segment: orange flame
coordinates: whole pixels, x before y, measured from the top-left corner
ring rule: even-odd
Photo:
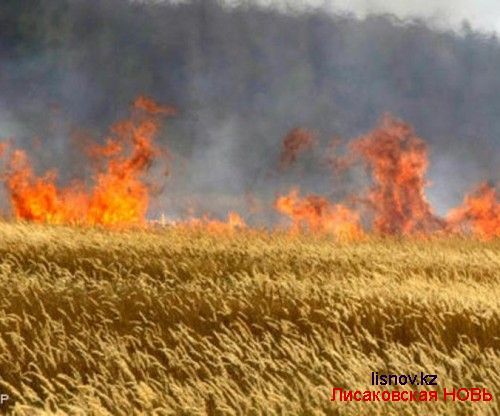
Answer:
[[[54,172],[49,172],[42,178],[35,177],[25,152],[16,149],[11,156],[10,165],[11,172],[7,175],[6,185],[10,193],[11,201],[16,217],[32,221],[54,223],[75,222],[81,217],[83,208],[87,202],[85,194],[78,190],[76,186],[68,189],[58,190],[54,182],[56,176]]]
[[[343,205],[330,203],[327,199],[316,195],[310,195],[303,198],[299,196],[299,189],[294,189],[287,195],[278,197],[275,202],[276,209],[281,213],[286,215],[292,220],[291,233],[297,233],[301,231],[324,234],[332,234],[342,240],[353,240],[361,238],[363,233],[359,220],[359,215]]]
[[[449,224],[452,229],[461,231],[468,228],[474,234],[484,239],[491,239],[495,237],[500,237],[500,201],[495,189],[487,183],[482,183],[477,190],[471,194],[466,196],[463,205],[450,211],[447,218]]]
[[[302,128],[294,128],[287,134],[283,140],[283,144],[279,167],[282,170],[286,169],[296,162],[300,153],[312,148],[316,141],[312,132],[309,131]]]
[[[236,231],[246,229],[246,223],[240,216],[238,213],[232,211],[228,213],[227,221],[211,219],[206,215],[200,218],[192,218],[177,224],[179,227],[190,230],[201,230],[216,234],[232,234]]]
[[[133,102],[131,118],[112,125],[110,136],[104,146],[94,145],[89,149],[89,154],[104,162],[104,169],[98,170],[94,176],[95,186],[87,192],[80,183],[64,188],[57,188],[56,183],[56,174],[52,171],[42,177],[36,177],[24,152],[20,150],[13,151],[6,175],[6,182],[15,216],[19,218],[37,222],[62,223],[98,224],[108,226],[139,225],[144,223],[149,201],[150,187],[140,179],[159,152],[153,144],[153,140],[158,131],[160,124],[159,115],[173,115],[175,110],[169,107],[162,107],[147,97],[139,97]]]
[[[427,147],[424,141],[416,136],[411,126],[387,114],[374,130],[352,142],[350,146],[352,151],[363,159],[364,163],[371,171],[373,182],[367,201],[373,212],[374,218],[373,226],[374,230],[382,234],[409,234],[433,231],[441,228],[445,225],[439,218],[435,216],[424,194],[426,183],[425,175],[428,167]]]

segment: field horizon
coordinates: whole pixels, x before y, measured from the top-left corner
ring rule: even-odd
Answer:
[[[500,238],[486,242],[462,237],[398,238],[367,238],[361,241],[338,243],[333,238],[247,230],[222,233],[166,227],[118,231],[86,227],[36,225],[28,223],[0,222],[0,287],[2,291],[0,325],[0,392],[10,396],[0,410],[17,415],[59,414],[100,415],[256,415],[279,414],[306,415],[499,415],[500,379]],[[370,385],[371,372],[417,375],[420,371],[438,375],[438,402],[331,402],[332,388],[378,391],[384,388]],[[443,402],[442,389],[483,387],[493,394],[492,402]]]

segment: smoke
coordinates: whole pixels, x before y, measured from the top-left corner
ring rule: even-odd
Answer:
[[[391,14],[401,19],[423,19],[434,27],[444,29],[458,29],[465,23],[482,30],[491,32],[500,30],[500,20],[498,16],[500,12],[500,6],[496,0],[477,0],[473,1],[467,0],[422,0],[417,2],[412,0],[291,0],[255,0],[256,3],[285,10],[302,10],[310,8],[319,8],[334,13],[351,13],[360,18],[376,14]],[[231,5],[238,4],[238,1],[225,0],[226,4]]]
[[[500,156],[499,88],[500,44],[495,36],[474,31],[466,25],[456,31],[439,30],[421,20],[403,20],[392,15],[372,16],[370,11],[415,15],[412,10],[355,9],[359,17],[306,7],[292,13],[248,3],[226,7],[214,0],[179,2],[48,0],[41,2],[7,0],[0,7],[0,138],[12,137],[17,145],[32,150],[34,138],[42,144],[36,152],[38,169],[57,166],[61,182],[88,175],[78,140],[86,134],[105,137],[107,126],[124,116],[133,98],[143,93],[166,105],[172,105],[180,110],[176,119],[171,121],[160,139],[172,151],[172,175],[149,215],[156,218],[161,212],[180,217],[190,207],[223,218],[232,208],[243,212],[247,193],[270,207],[277,191],[289,189],[291,183],[308,192],[340,196],[347,194],[357,178],[332,179],[327,166],[320,162],[321,154],[304,155],[284,174],[276,174],[283,137],[296,126],[313,130],[324,146],[334,135],[346,140],[368,132],[384,112],[390,112],[413,125],[417,134],[429,143],[431,185],[427,194],[440,215],[461,201],[465,192],[480,180],[500,181]]]

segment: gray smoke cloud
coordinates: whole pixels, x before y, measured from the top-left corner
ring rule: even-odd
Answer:
[[[391,14],[403,19],[419,18],[424,19],[430,24],[441,29],[459,29],[466,20],[473,28],[486,32],[500,32],[500,3],[495,0],[423,0],[419,1],[409,0],[287,0],[255,0],[254,3],[271,7],[275,7],[283,10],[292,9],[304,10],[310,8],[320,9],[333,13],[352,13],[361,18],[376,14]],[[238,1],[226,0],[226,4],[233,5],[238,4]]]
[[[269,8],[253,2],[182,1],[50,0],[19,2],[8,0],[0,8],[0,137],[14,137],[18,145],[34,151],[37,168],[58,167],[62,183],[89,173],[80,145],[70,138],[80,129],[101,138],[111,123],[127,114],[128,105],[137,94],[147,94],[161,103],[177,106],[180,115],[169,122],[159,141],[173,153],[172,175],[150,210],[152,218],[163,212],[174,217],[183,215],[188,207],[223,217],[233,208],[250,216],[246,195],[261,201],[267,217],[276,191],[285,192],[295,183],[306,192],[316,192],[340,198],[364,181],[356,175],[334,179],[323,162],[324,148],[334,135],[347,140],[369,131],[386,111],[411,123],[430,146],[431,159],[429,196],[440,213],[459,203],[466,191],[480,180],[499,181],[500,91],[500,43],[489,30],[496,27],[494,13],[487,14],[489,2],[435,2],[413,6],[414,2],[288,2],[286,8],[274,2]],[[281,142],[288,131],[297,126],[315,130],[320,145],[284,174],[277,173]],[[34,137],[44,145],[39,149],[33,150]],[[470,17],[471,25],[462,25],[462,17]]]

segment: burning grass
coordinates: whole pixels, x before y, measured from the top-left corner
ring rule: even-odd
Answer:
[[[111,127],[110,132],[103,145],[93,144],[86,149],[88,154],[99,166],[92,176],[93,184],[90,190],[80,181],[66,187],[58,187],[56,182],[57,176],[54,170],[42,176],[37,176],[25,151],[15,148],[9,156],[6,170],[3,175],[15,217],[39,223],[102,225],[112,227],[144,224],[152,187],[145,182],[143,176],[153,161],[161,152],[155,145],[154,140],[160,127],[160,117],[175,114],[175,109],[161,106],[149,98],[140,96],[132,103],[130,118],[117,122]],[[8,146],[2,142],[4,148],[2,154]]]
[[[499,415],[500,369],[500,240],[484,242],[459,238],[399,239],[368,239],[341,245],[326,235],[306,236],[240,230],[237,235],[174,227],[116,232],[105,229],[0,223],[0,311],[0,390],[12,396],[8,404],[13,414],[62,414],[255,415],[259,414],[334,415],[469,415]],[[371,370],[389,373],[426,371],[438,374],[440,387],[485,387],[495,395],[493,403],[468,403],[332,403],[329,396],[333,386],[355,389],[369,388]]]
[[[387,113],[372,131],[349,142],[345,156],[329,155],[326,160],[336,175],[356,164],[364,164],[372,183],[368,189],[360,190],[347,201],[335,203],[323,196],[311,194],[301,197],[299,187],[293,187],[287,195],[277,195],[273,205],[277,211],[288,218],[292,235],[302,232],[333,235],[340,241],[362,239],[367,232],[383,236],[406,236],[448,234],[452,233],[471,234],[484,240],[500,237],[500,203],[495,186],[484,182],[473,194],[466,196],[462,205],[452,210],[446,218],[436,216],[425,194],[427,183],[428,149],[424,140],[417,136],[412,127]],[[169,159],[168,149],[161,151],[156,142],[162,119],[177,113],[173,107],[165,107],[144,96],[138,96],[131,105],[130,118],[114,123],[103,144],[94,143],[87,147],[87,154],[96,165],[91,177],[92,186],[88,186],[81,180],[64,187],[58,186],[56,170],[52,170],[41,176],[36,175],[25,150],[11,149],[8,142],[0,142],[0,155],[4,160],[1,176],[7,191],[12,213],[15,218],[39,223],[102,226],[117,229],[148,225],[146,217],[150,201],[160,184],[151,183],[147,173],[155,159],[165,162]],[[279,165],[281,172],[296,162],[299,154],[318,144],[314,134],[302,128],[294,128],[284,139]],[[236,212],[230,211],[226,222],[210,218],[208,214],[183,221],[188,228],[206,228],[224,232],[247,227],[246,221]],[[333,141],[331,150],[337,150],[339,142]],[[369,224],[365,230],[363,223]]]

